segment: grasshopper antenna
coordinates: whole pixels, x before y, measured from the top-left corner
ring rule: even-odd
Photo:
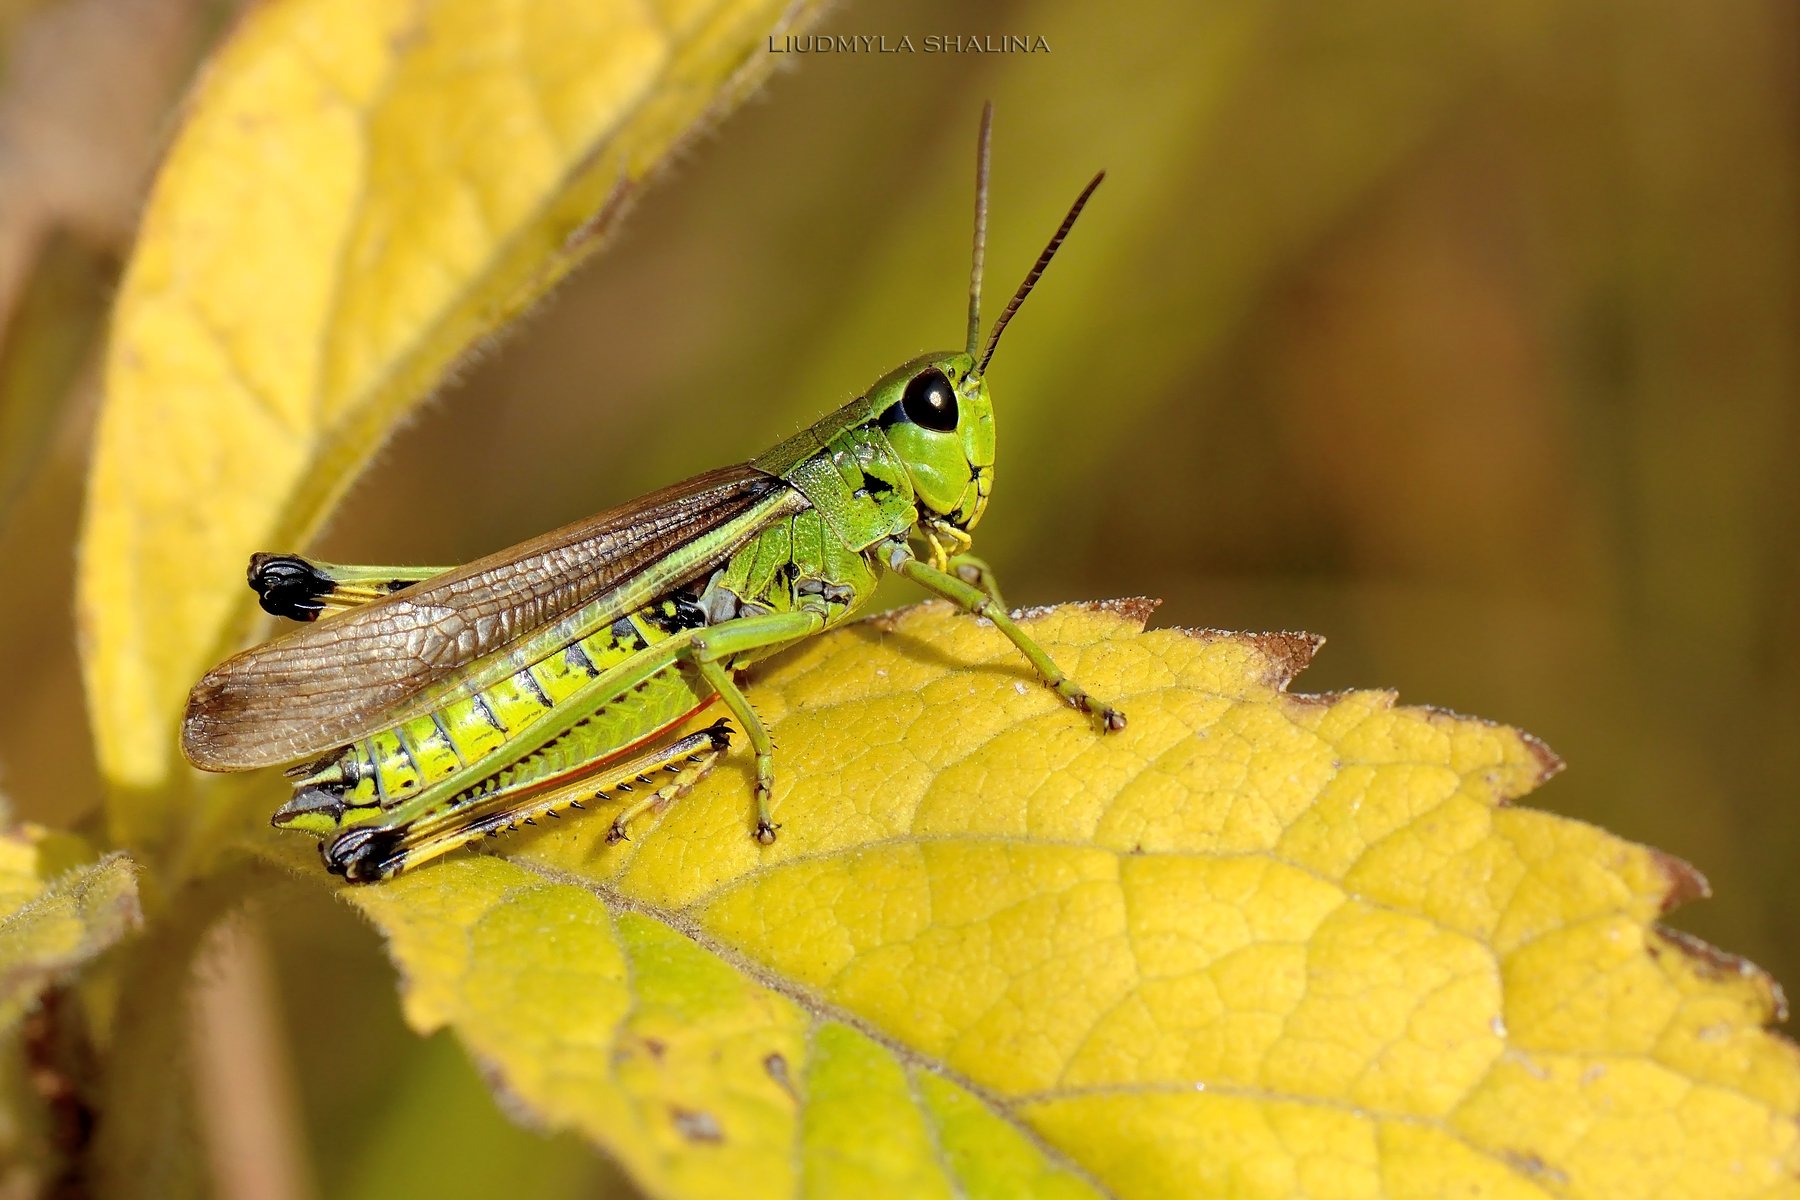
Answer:
[[[973,358],[980,343],[981,326],[980,315],[981,289],[984,265],[992,114],[992,101],[984,104],[979,130],[976,167],[975,217],[967,331],[967,353]]]
[[[1002,333],[1011,319],[1038,281],[1069,232],[1086,203],[1105,177],[1104,169],[1095,175],[1078,196],[1060,225],[993,327],[976,370],[977,375],[984,373],[994,353]]]

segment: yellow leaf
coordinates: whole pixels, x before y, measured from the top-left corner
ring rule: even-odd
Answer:
[[[1147,604],[1038,613],[1030,626],[1070,672],[1129,711],[1128,729],[1102,739],[1030,677],[993,628],[930,604],[824,636],[769,664],[750,692],[779,741],[776,845],[752,841],[746,754],[613,848],[598,813],[508,843],[509,859],[463,855],[378,886],[343,893],[387,934],[414,1029],[453,1028],[518,1106],[607,1147],[653,1195],[1428,1197],[1724,1197],[1798,1194],[1800,1066],[1793,1045],[1768,1032],[1779,994],[1760,972],[1655,927],[1666,906],[1705,887],[1687,866],[1578,822],[1507,805],[1558,767],[1544,746],[1511,729],[1362,692],[1311,698],[1283,690],[1318,645],[1310,636],[1141,631]]]
[[[8,1030],[35,1005],[43,989],[67,977],[141,924],[135,867],[123,854],[114,854],[85,865],[73,865],[70,856],[77,852],[72,839],[29,824],[0,835],[0,1034]]]
[[[80,556],[78,589],[87,690],[102,769],[114,785],[113,836],[123,845],[157,842],[195,810],[169,794],[177,721],[187,688],[203,669],[248,632],[254,609],[241,577],[251,551],[304,544],[396,419],[474,343],[542,294],[598,243],[638,184],[697,123],[722,113],[771,68],[765,39],[811,19],[816,0],[606,0],[556,5],[477,0],[274,0],[251,9],[205,74],[155,185],[117,302]]]

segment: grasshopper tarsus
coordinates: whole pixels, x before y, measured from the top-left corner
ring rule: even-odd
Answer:
[[[1099,733],[1117,732],[1125,728],[1127,722],[1125,714],[1120,710],[1110,705],[1097,702],[1084,691],[1075,691],[1069,698],[1070,703],[1080,712],[1089,717]],[[1058,688],[1075,686],[1064,681]]]
[[[781,826],[765,819],[760,818],[753,832],[754,840],[765,846],[773,844],[777,839],[777,831]]]
[[[1080,705],[1080,710],[1088,716],[1097,733],[1104,734],[1121,731],[1126,727],[1127,719],[1124,712],[1109,705],[1091,704]]]

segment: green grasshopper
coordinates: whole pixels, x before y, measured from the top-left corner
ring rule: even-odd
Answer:
[[[256,554],[247,574],[266,611],[311,625],[227,659],[193,687],[181,732],[185,757],[203,770],[236,771],[290,763],[294,790],[272,824],[317,835],[327,869],[354,882],[381,880],[480,838],[592,803],[622,800],[607,840],[623,839],[634,818],[674,801],[713,766],[731,743],[726,720],[678,738],[674,733],[715,700],[741,725],[755,753],[755,839],[773,843],[774,745],[735,677],[748,664],[847,621],[868,602],[883,571],[897,573],[994,624],[1023,654],[1042,680],[1104,732],[1124,728],[1124,714],[1089,697],[1007,613],[987,565],[967,552],[992,487],[996,435],[986,372],[1004,329],[1040,277],[1105,173],[1091,179],[992,328],[978,357],[991,112],[984,109],[978,142],[975,230],[965,350],[923,354],[886,373],[866,393],[747,464],[712,471],[456,569],[339,566],[288,555]]]

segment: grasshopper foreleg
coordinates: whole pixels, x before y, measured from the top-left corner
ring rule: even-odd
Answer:
[[[1057,666],[1047,653],[1009,616],[992,592],[917,559],[905,543],[895,540],[885,544],[885,559],[889,568],[975,615],[988,619],[1014,644],[1030,663],[1043,682],[1077,710],[1088,715],[1101,733],[1125,728],[1126,716],[1117,708],[1097,701]]]

